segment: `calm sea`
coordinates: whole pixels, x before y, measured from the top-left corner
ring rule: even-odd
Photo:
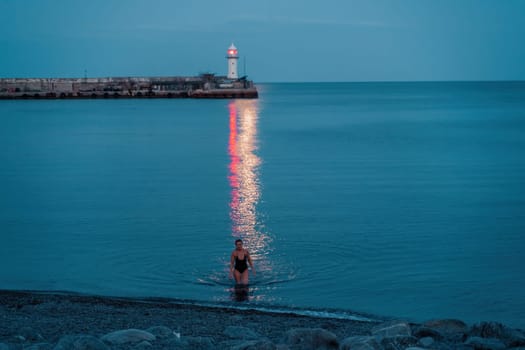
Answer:
[[[0,289],[61,290],[119,296],[160,296],[223,305],[366,313],[420,320],[439,317],[456,317],[471,322],[492,319],[525,329],[525,82],[470,83],[383,83],[261,84],[259,100],[126,100],[0,101]],[[258,268],[247,295],[239,295],[228,278],[228,261],[236,237],[244,238]]]

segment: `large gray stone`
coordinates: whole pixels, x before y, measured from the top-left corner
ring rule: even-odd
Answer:
[[[101,340],[105,342],[113,345],[128,344],[134,344],[139,343],[143,341],[153,341],[157,338],[152,334],[143,330],[133,329],[128,329],[126,330],[121,330],[109,333],[103,336]]]
[[[435,341],[434,340],[432,337],[424,337],[420,339],[419,340],[419,345],[420,345],[427,348],[432,346],[432,343],[433,345]]]
[[[454,319],[437,319],[433,320],[430,320],[423,323],[423,326],[428,327],[434,329],[438,331],[442,334],[444,333],[449,334],[461,333],[465,333],[469,330],[467,324],[460,320]]]
[[[438,330],[431,328],[423,326],[420,326],[413,330],[413,335],[418,338],[432,337],[433,339],[438,340],[442,339],[445,337]]]
[[[416,346],[418,342],[418,339],[412,336],[402,335],[391,337],[386,337],[381,339],[381,344],[383,348],[387,350],[391,350],[404,349],[408,347]]]
[[[371,334],[378,338],[388,338],[400,336],[411,336],[412,334],[410,326],[407,322],[398,320],[395,320],[387,322],[378,325],[371,329]]]
[[[260,335],[248,328],[239,326],[228,326],[224,331],[223,333],[227,336],[234,339],[252,340],[256,340],[260,338]]]
[[[285,335],[284,343],[294,348],[298,347],[303,350],[324,349],[339,349],[339,343],[335,334],[320,328],[296,328],[288,331]]]
[[[53,350],[109,350],[108,346],[107,346],[97,338],[92,336],[86,335],[68,335],[61,338],[58,343]]]
[[[440,334],[449,341],[456,342],[463,342],[467,337],[468,328],[467,324],[460,320],[454,319],[437,319],[433,320],[430,320],[423,323],[423,326],[436,330]],[[441,340],[441,338],[435,337],[436,339]]]
[[[496,322],[481,322],[473,325],[470,331],[470,335],[485,338],[501,338],[506,337],[509,330],[507,327],[500,323]]]
[[[351,337],[347,337],[341,342],[340,349],[343,350],[381,350],[383,349],[379,342],[377,341],[376,337],[370,336],[355,336]]]
[[[506,349],[506,347],[504,343],[500,340],[496,338],[489,338],[473,337],[469,337],[465,343],[466,345],[471,346],[476,350],[501,350]]]
[[[470,333],[471,336],[479,337],[484,338],[497,338],[504,342],[507,347],[512,347],[525,346],[525,335],[520,331],[506,326],[500,323],[496,322],[481,322],[472,326]]]

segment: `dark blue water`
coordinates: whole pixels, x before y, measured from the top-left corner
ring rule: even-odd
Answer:
[[[89,293],[131,296],[162,296],[233,305],[347,310],[422,320],[437,317],[456,317],[467,321],[494,320],[525,328],[525,271],[523,262],[525,222],[525,83],[405,83],[261,84],[259,101],[138,100],[40,101],[0,101],[0,289],[66,290]],[[227,274],[229,257],[236,237],[244,238],[258,268],[246,301],[239,303]]]

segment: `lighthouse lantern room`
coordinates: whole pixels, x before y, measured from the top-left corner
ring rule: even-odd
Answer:
[[[227,51],[228,69],[228,76],[227,74],[228,79],[238,79],[237,66],[238,58],[238,53],[237,49],[234,45],[233,42],[230,47],[229,47]]]

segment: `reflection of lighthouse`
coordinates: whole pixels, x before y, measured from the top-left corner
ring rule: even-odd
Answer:
[[[233,43],[232,43],[227,52],[228,66],[228,76],[227,74],[228,79],[238,79],[237,66],[238,57],[238,53],[237,49],[234,45]]]
[[[229,122],[230,132],[228,152],[230,156],[229,173],[229,180],[231,188],[230,215],[232,222],[232,235],[237,238],[245,239],[245,246],[252,252],[252,256],[257,259],[259,264],[264,263],[260,260],[262,255],[268,254],[268,245],[269,237],[257,228],[261,223],[257,211],[257,205],[260,199],[259,166],[262,160],[256,155],[257,143],[257,105],[255,101],[245,101],[237,100],[229,103]]]
[[[269,284],[264,287],[257,287],[251,291],[257,291],[257,296],[251,296],[250,299],[266,300],[265,292],[275,288],[271,282],[278,281],[274,265],[275,259],[269,259],[273,251],[271,236],[266,232],[258,207],[261,196],[260,175],[260,166],[262,161],[257,154],[258,136],[258,105],[257,100],[237,100],[229,102],[229,138],[228,151],[230,158],[228,177],[231,189],[230,212],[232,227],[232,237],[243,239],[244,245],[249,251],[257,269],[258,277],[258,281],[265,281]]]

